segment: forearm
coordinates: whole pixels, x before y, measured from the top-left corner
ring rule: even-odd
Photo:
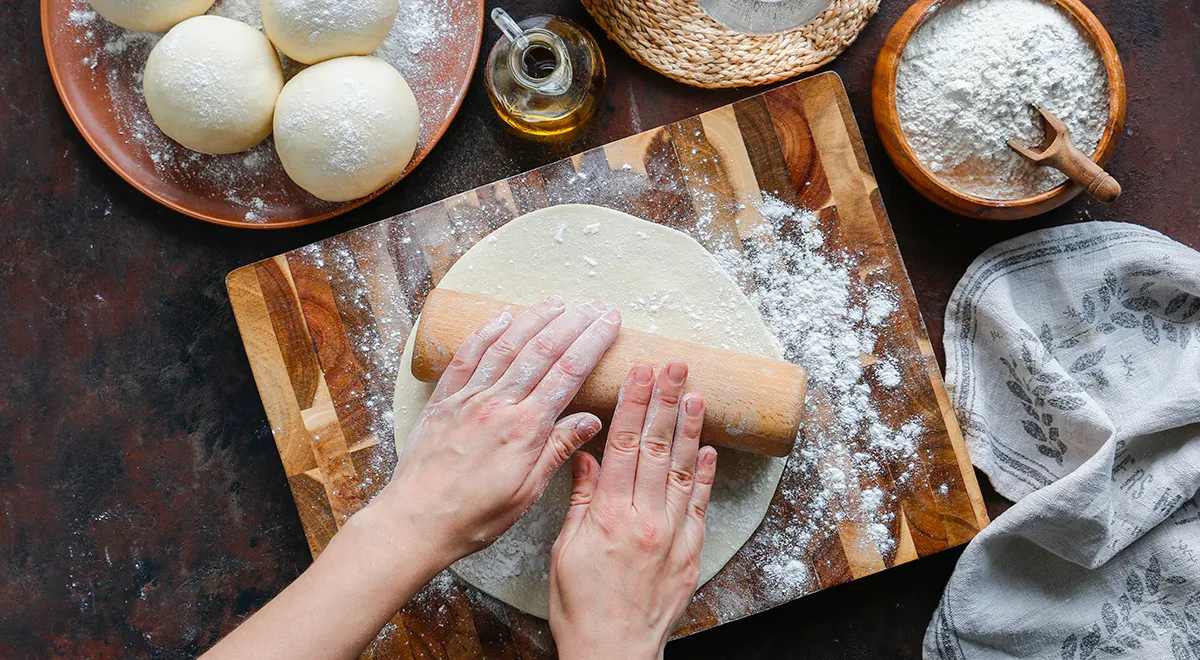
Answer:
[[[372,505],[362,510],[342,527],[316,561],[298,579],[204,656],[206,660],[246,657],[304,659],[356,658],[408,599],[453,559],[438,545],[435,537],[420,533],[408,521],[381,506]]]

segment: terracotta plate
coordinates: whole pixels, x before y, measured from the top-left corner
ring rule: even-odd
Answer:
[[[271,138],[241,154],[214,156],[190,151],[167,138],[152,122],[141,93],[141,73],[147,56],[160,35],[131,32],[110,24],[91,10],[86,0],[41,0],[43,37],[51,72],[69,114],[92,147],[120,175],[149,196],[171,208],[208,222],[252,228],[283,228],[316,222],[348,211],[374,198],[396,182],[368,197],[343,204],[320,201],[290,181],[277,158]],[[482,36],[483,0],[400,0],[400,14],[387,41],[375,52],[403,72],[421,107],[421,128],[417,149],[402,178],[424,159],[445,131],[460,106],[473,73]],[[219,0],[210,12],[241,20],[260,28],[259,0]],[[294,73],[301,65],[285,61],[285,73]]]

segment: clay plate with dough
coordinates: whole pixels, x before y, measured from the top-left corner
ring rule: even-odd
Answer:
[[[397,67],[410,83],[421,109],[421,126],[417,148],[407,168],[396,181],[367,197],[344,203],[322,202],[290,181],[278,160],[271,137],[248,152],[219,156],[195,153],[171,141],[153,124],[142,97],[140,77],[145,60],[157,36],[123,30],[94,14],[85,0],[41,0],[42,33],[50,70],[66,109],[91,147],[121,176],[150,197],[175,210],[212,223],[259,229],[291,227],[317,222],[351,210],[382,194],[421,162],[445,132],[463,100],[476,63],[482,36],[483,0],[401,0],[401,14],[393,31],[402,30],[403,42],[380,55]],[[241,19],[235,6],[253,7],[253,19],[258,20],[257,1],[219,0],[210,12]],[[405,8],[416,5],[429,10],[405,17]],[[285,65],[285,74],[295,70]]]

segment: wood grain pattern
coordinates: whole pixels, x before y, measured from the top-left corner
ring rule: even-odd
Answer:
[[[524,213],[558,203],[579,202],[608,206],[697,235],[706,246],[752,250],[775,238],[754,231],[764,220],[756,210],[766,195],[814,211],[829,248],[857,255],[850,274],[859,281],[887,283],[899,306],[872,355],[860,356],[865,366],[886,355],[903,374],[902,386],[872,395],[886,424],[917,418],[924,428],[915,459],[902,466],[882,454],[874,457],[885,469],[861,484],[886,493],[889,543],[874,542],[862,518],[851,516],[837,522],[832,532],[807,537],[799,551],[810,570],[803,582],[781,586],[766,579],[762,565],[774,555],[778,536],[809,523],[807,508],[783,493],[821,493],[820,471],[788,469],[762,526],[721,572],[697,592],[676,635],[684,635],[753,614],[788,601],[965,542],[988,523],[981,496],[843,88],[835,74],[822,74],[668,126],[657,128],[239,270],[229,275],[228,286],[241,332],[313,554],[318,554],[345,519],[384,485],[396,461],[390,427],[390,400],[400,351],[427,294],[458,257],[489,232]],[[555,652],[547,624],[492,599],[445,572],[433,581],[387,627],[365,655],[372,658],[554,658]],[[830,393],[813,383],[806,406],[806,433],[832,427]],[[853,452],[878,452],[866,438],[846,438],[845,451],[822,458],[830,466],[847,465]],[[848,491],[845,504],[853,509],[861,493]]]

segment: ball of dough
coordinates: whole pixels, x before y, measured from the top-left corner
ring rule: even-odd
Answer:
[[[165,134],[188,148],[205,153],[224,154],[246,150],[264,140],[271,132],[275,101],[283,87],[283,73],[278,55],[265,35],[247,24],[218,16],[199,16],[182,22],[165,35],[149,54],[144,73],[144,95],[151,117]]]
[[[300,62],[310,64],[342,56],[369,54],[382,43],[394,23],[398,9],[398,0],[342,0],[336,3],[325,0],[261,0],[261,10],[264,27],[267,34],[279,50],[289,57]]]
[[[419,127],[419,113],[416,99],[403,76],[389,64],[376,57],[353,56],[330,60],[305,69],[289,81],[280,94],[276,106],[274,124],[276,149],[286,172],[299,186],[325,201],[342,202],[366,196],[394,180],[401,174],[415,151]]]
[[[214,0],[90,0],[90,4],[95,11],[110,22],[127,29],[146,32],[164,32],[185,19],[203,14],[214,4]]]

